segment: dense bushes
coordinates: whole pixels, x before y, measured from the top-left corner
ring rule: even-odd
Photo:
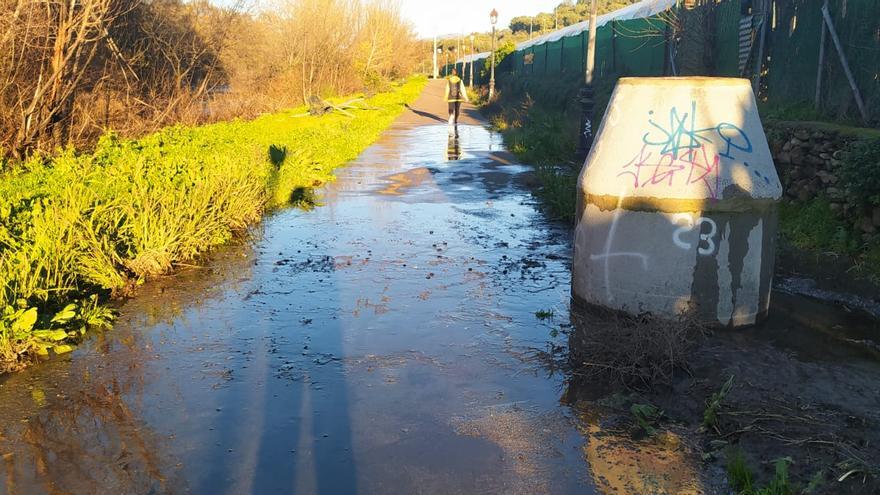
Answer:
[[[34,332],[58,328],[59,320],[52,317],[70,302],[96,294],[124,294],[141,281],[168,271],[176,264],[195,258],[212,247],[225,242],[259,219],[266,208],[287,203],[296,192],[309,189],[331,179],[331,170],[358,156],[420,91],[424,81],[418,78],[367,101],[375,110],[356,111],[356,118],[333,114],[320,117],[294,117],[301,109],[265,116],[250,122],[236,121],[199,127],[172,127],[138,140],[124,140],[110,134],[101,139],[93,153],[80,154],[70,149],[51,159],[34,157],[0,179],[0,336],[0,372],[16,365],[27,353],[76,340],[81,333],[72,331],[67,335]],[[67,320],[86,321],[93,316],[94,304],[80,300]]]
[[[851,202],[856,206],[867,208],[880,207],[880,139],[863,139],[852,142],[845,152],[840,174]]]

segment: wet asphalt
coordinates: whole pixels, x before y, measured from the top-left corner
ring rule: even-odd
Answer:
[[[206,265],[151,283],[123,306],[115,329],[91,338],[75,352],[0,381],[0,493],[594,493],[585,460],[584,441],[571,410],[561,402],[565,377],[553,372],[552,354],[565,341],[560,331],[568,322],[570,243],[567,229],[548,223],[526,187],[530,169],[516,163],[472,107],[467,106],[457,130],[450,133],[439,97],[442,83],[434,82],[374,146],[337,173],[338,180],[319,192],[319,204],[310,211],[284,209],[267,217],[247,244],[223,248]],[[551,318],[537,318],[537,311],[553,312]]]

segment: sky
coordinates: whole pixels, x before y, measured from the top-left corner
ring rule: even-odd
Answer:
[[[422,38],[454,34],[468,34],[474,32],[487,32],[491,30],[489,14],[494,7],[498,12],[499,18],[497,24],[498,29],[507,28],[513,16],[535,15],[542,12],[551,12],[562,0],[397,0],[402,15],[412,23],[418,36]],[[267,8],[272,4],[272,0],[244,0],[244,5],[247,10],[256,11]],[[236,4],[238,0],[208,0],[219,6],[230,6]]]
[[[550,12],[561,0],[399,0],[402,15],[413,23],[418,36],[428,38],[435,35],[456,34],[465,34],[473,32],[488,32],[491,28],[489,14],[494,7],[498,11],[499,19],[497,25],[499,29],[508,27],[511,18],[524,15],[535,15],[541,12]]]

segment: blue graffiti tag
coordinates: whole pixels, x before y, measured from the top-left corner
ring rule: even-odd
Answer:
[[[680,151],[687,153],[702,147],[704,143],[711,143],[713,133],[720,139],[718,155],[725,158],[733,159],[732,150],[736,150],[746,153],[752,153],[752,145],[745,131],[734,124],[727,122],[722,122],[713,127],[701,128],[695,128],[696,112],[696,103],[692,100],[690,112],[680,114],[676,107],[670,108],[668,127],[664,127],[649,117],[648,123],[660,133],[654,136],[650,130],[643,135],[643,143],[652,146],[662,146],[661,154],[668,154],[677,159]],[[653,111],[649,111],[649,115],[653,115]]]

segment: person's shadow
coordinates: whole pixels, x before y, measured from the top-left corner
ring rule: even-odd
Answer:
[[[420,116],[428,118],[442,122],[447,122],[447,120],[438,116],[434,114],[415,109],[408,104],[405,104],[405,107],[414,113]]]

